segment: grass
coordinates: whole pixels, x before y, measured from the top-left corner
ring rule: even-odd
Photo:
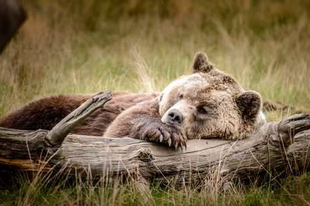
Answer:
[[[8,187],[1,186],[0,195],[1,205],[308,205],[310,200],[309,191],[310,176],[306,173],[305,175],[287,179],[281,182],[281,187],[277,186],[272,187],[268,185],[258,186],[254,184],[249,188],[236,187],[232,192],[226,193],[216,191],[212,188],[206,187],[200,190],[193,188],[187,187],[177,190],[172,187],[164,188],[154,184],[148,192],[143,192],[132,182],[125,184],[118,184],[117,182],[112,185],[85,183],[78,180],[70,184],[62,182],[54,182],[47,179],[46,176],[37,176],[31,180],[25,176],[21,176],[15,179],[12,184]]]
[[[190,72],[193,55],[198,51],[204,51],[218,68],[232,74],[245,88],[259,91],[265,100],[278,101],[294,106],[301,110],[309,111],[310,101],[309,69],[310,65],[310,4],[308,0],[258,1],[246,0],[228,1],[196,1],[178,0],[160,1],[124,0],[110,1],[89,0],[63,1],[59,0],[51,1],[32,0],[23,2],[29,16],[28,20],[0,58],[0,116],[38,97],[59,94],[95,93],[104,90],[137,92],[160,91],[170,82],[179,76]],[[0,186],[0,203],[6,205],[19,205],[98,204],[131,205],[135,203],[139,205],[223,205],[304,205],[310,203],[310,181],[309,174],[303,176],[291,178],[282,182],[275,187],[254,185],[248,188],[237,188],[234,193],[225,194],[208,187],[199,192],[193,188],[185,188],[181,190],[152,186],[149,195],[142,194],[133,184],[108,186],[57,183],[55,186],[40,176],[35,181],[24,177],[19,177],[9,186]],[[267,113],[268,120],[280,120],[284,115],[278,113]]]

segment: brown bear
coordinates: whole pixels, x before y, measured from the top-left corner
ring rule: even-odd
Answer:
[[[177,148],[185,148],[187,139],[202,138],[216,138],[236,140],[237,139],[243,139],[255,131],[255,129],[265,122],[264,116],[261,110],[262,106],[262,101],[261,97],[257,92],[251,91],[246,91],[229,75],[216,69],[208,60],[207,56],[203,53],[197,53],[194,59],[192,74],[181,77],[174,81],[165,88],[162,93],[146,94],[114,93],[112,100],[105,105],[104,108],[98,110],[90,116],[80,125],[76,127],[72,133],[78,134],[97,135],[104,135],[104,137],[122,137],[126,136],[155,142],[159,142]],[[41,129],[50,129],[58,122],[82,103],[91,96],[63,96],[61,95],[37,100],[27,105],[3,118],[0,122],[0,126],[18,129],[26,129],[30,130]]]

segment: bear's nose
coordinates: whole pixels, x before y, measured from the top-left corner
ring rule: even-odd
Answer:
[[[180,123],[178,124],[182,123],[183,119],[183,115],[177,110],[175,109],[171,109],[173,110],[169,111],[168,116],[169,121],[172,123]]]

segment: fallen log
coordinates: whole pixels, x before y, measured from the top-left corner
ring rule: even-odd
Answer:
[[[73,127],[101,106],[111,98],[111,93],[100,93],[93,97],[70,114],[50,131],[43,130],[27,131],[0,128],[0,170],[9,169],[15,171],[58,171],[62,173],[66,172],[71,176],[77,175],[99,179],[121,175],[138,177],[146,181],[160,181],[164,183],[173,183],[179,185],[200,183],[211,176],[230,182],[235,179],[254,178],[259,174],[280,173],[288,171],[292,173],[309,171],[310,156],[310,117],[306,114],[297,114],[278,122],[270,122],[258,129],[256,133],[247,139],[234,141],[214,139],[204,140],[189,140],[185,151],[178,151],[159,144],[131,138],[106,138],[91,136],[68,134]]]

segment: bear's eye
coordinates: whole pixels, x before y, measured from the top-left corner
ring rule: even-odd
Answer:
[[[180,94],[179,97],[181,100],[183,98],[183,94]]]
[[[208,114],[209,112],[209,110],[202,106],[201,106],[197,108],[197,111],[201,114]]]

